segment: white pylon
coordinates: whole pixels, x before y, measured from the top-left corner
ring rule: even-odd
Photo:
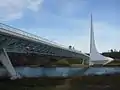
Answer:
[[[90,52],[89,65],[101,64],[104,65],[112,61],[113,61],[113,59],[108,57],[106,57],[102,55],[97,51],[94,38],[94,32],[93,27],[92,14],[91,15],[91,22],[90,35]]]

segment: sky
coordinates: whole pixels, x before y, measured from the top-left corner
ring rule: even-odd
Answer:
[[[96,46],[99,52],[103,52],[107,51],[111,49],[115,49],[119,50],[120,44],[119,37],[120,39],[120,0],[0,0],[0,23],[3,23],[23,30],[42,37],[64,45],[67,46],[71,45],[75,47],[75,49],[81,50],[83,52],[89,52],[90,28],[90,15],[92,12],[93,18],[93,22]]]

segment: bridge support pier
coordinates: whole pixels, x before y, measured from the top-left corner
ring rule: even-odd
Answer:
[[[82,65],[85,65],[85,61],[87,60],[83,59],[82,60]]]
[[[17,74],[11,62],[7,53],[5,49],[3,48],[0,52],[0,61],[7,70],[11,77],[10,79],[13,80],[20,78],[21,78],[19,74]]]
[[[82,63],[84,66],[84,60],[83,58]]]

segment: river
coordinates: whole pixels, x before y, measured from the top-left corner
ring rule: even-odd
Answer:
[[[96,67],[84,68],[79,68],[63,67],[50,68],[38,67],[33,67],[35,68],[31,67],[15,67],[16,72],[25,77],[34,77],[49,76],[54,76],[52,77],[57,76],[64,76],[62,77],[73,76],[88,75],[95,74],[97,75],[109,73],[113,73],[120,72],[120,67],[113,67],[115,68],[111,67],[98,67],[100,68]],[[7,75],[7,72],[5,68],[0,68],[0,76]]]

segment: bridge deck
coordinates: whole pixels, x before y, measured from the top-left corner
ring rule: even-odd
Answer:
[[[26,32],[15,28],[9,26],[4,24],[0,23],[0,48],[6,48],[7,52],[12,52],[27,53],[25,52],[30,53],[34,53],[45,54],[58,56],[73,57],[79,57],[83,58],[88,59],[88,55],[85,54],[80,52],[80,51],[67,48],[65,46],[61,45],[60,45],[56,43],[40,37]]]

